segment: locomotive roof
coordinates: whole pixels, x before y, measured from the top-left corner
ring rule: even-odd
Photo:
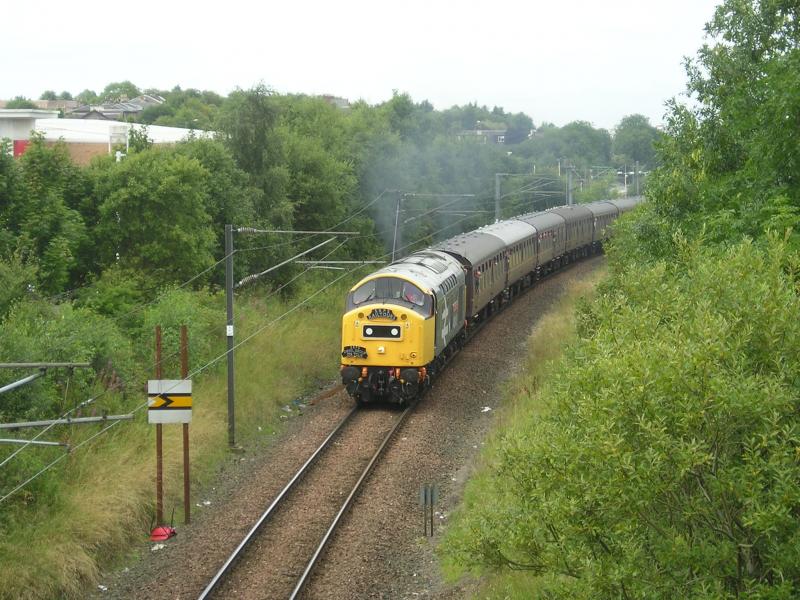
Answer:
[[[453,257],[446,253],[429,250],[423,250],[410,255],[380,269],[360,280],[352,289],[356,288],[365,281],[384,276],[401,276],[413,281],[428,291],[435,289],[441,282],[451,275],[460,275],[462,272],[460,263]]]
[[[433,246],[432,249],[449,253],[463,258],[469,263],[473,265],[493,257],[498,253],[505,249],[506,245],[504,241],[496,235],[480,230],[460,234]]]

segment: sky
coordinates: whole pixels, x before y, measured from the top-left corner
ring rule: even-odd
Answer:
[[[7,99],[20,95],[35,99],[48,89],[76,94],[87,88],[99,92],[110,82],[129,80],[141,88],[199,88],[223,94],[262,83],[280,93],[330,94],[373,104],[390,99],[394,90],[407,93],[416,101],[429,100],[438,110],[471,102],[528,114],[538,126],[544,121],[562,125],[575,120],[589,121],[596,127],[612,128],[627,114],[642,113],[656,126],[663,121],[665,100],[685,92],[684,56],[694,56],[704,41],[704,27],[719,0],[502,0],[486,1],[284,0],[280,2],[231,0],[212,3],[171,0],[77,5],[62,1],[42,0],[34,4],[15,2],[4,5],[2,31],[4,50],[0,55],[0,98]]]

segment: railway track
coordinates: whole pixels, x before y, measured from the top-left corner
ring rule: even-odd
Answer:
[[[362,486],[392,438],[414,408],[413,404],[401,412],[371,407],[351,410],[338,424],[277,495],[204,589],[198,599],[238,597],[296,598],[300,595],[325,549]],[[290,533],[291,543],[285,541],[287,529]],[[344,486],[344,481],[351,482],[349,487]]]

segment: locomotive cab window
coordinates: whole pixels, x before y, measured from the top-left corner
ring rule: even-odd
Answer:
[[[395,303],[406,306],[427,317],[433,314],[433,297],[426,294],[417,286],[410,282],[394,277],[381,277],[366,282],[348,295],[347,300],[347,309],[349,310],[362,305],[387,302]]]

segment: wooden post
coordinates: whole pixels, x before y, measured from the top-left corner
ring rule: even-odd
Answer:
[[[189,423],[183,423],[183,464],[184,486],[184,524],[190,524],[190,491],[189,460]],[[181,325],[181,332],[180,348],[181,360],[181,379],[187,379],[189,370],[188,367],[188,334],[186,325]]]
[[[156,491],[157,495],[156,502],[156,526],[163,524],[163,455],[162,424],[158,423],[156,425],[156,472]],[[162,379],[162,348],[161,327],[156,325],[155,332],[156,341],[155,374],[155,378],[158,380]]]

